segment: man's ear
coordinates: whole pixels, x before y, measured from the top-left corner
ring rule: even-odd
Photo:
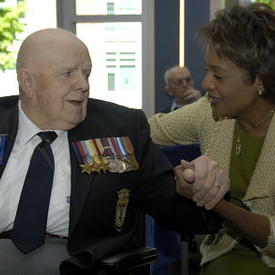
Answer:
[[[167,85],[164,89],[169,96],[174,96],[174,94],[172,88],[168,86]]]
[[[33,85],[33,79],[31,73],[28,69],[22,68],[18,73],[17,78],[22,91],[26,97],[30,97],[31,96],[31,92]]]

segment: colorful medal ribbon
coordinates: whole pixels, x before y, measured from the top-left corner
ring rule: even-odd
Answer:
[[[134,153],[134,149],[130,140],[129,137],[122,137],[122,142],[126,151],[128,152],[128,156],[127,158],[129,162],[131,165],[131,170],[137,170],[139,167],[139,165],[135,157]]]
[[[73,143],[73,146],[75,151],[78,158],[78,160],[82,169],[82,173],[86,173],[90,175],[93,172],[98,172],[98,173],[102,172],[106,172],[106,165],[103,160],[100,154],[100,152],[96,145],[93,142],[93,140],[84,140],[82,141],[78,141]]]
[[[73,146],[82,169],[82,173],[103,172],[109,171],[115,173],[122,173],[128,171],[137,170],[139,166],[135,158],[134,153],[134,149],[130,140],[129,137],[102,137],[104,138],[99,138],[74,142]]]

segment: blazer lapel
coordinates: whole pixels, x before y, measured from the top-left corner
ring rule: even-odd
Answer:
[[[6,135],[6,144],[4,150],[4,157],[2,165],[0,167],[0,179],[6,166],[7,162],[12,150],[16,136],[18,128],[18,108],[17,103],[14,108],[10,109],[9,109],[2,114],[0,112],[0,117],[4,117],[8,119],[2,119],[0,122],[0,134],[2,135]]]
[[[274,177],[275,179],[275,145],[274,147],[275,139],[275,117],[273,117],[262,148],[256,167],[247,190],[244,200],[249,200],[253,198],[258,197],[269,196],[275,192]],[[234,130],[235,120],[225,120],[217,123],[217,125],[209,142],[209,150],[207,150],[205,154],[211,159],[217,161],[225,173],[226,172],[229,176],[230,168],[230,164],[232,147]]]
[[[69,235],[70,237],[80,216],[83,207],[90,189],[92,185],[93,178],[95,177],[95,174],[87,175],[89,174],[82,174],[81,171],[80,166],[73,148],[72,146],[72,142],[80,140],[73,136],[71,132],[68,133],[69,139],[70,154],[71,168],[71,190],[70,213],[70,218]]]
[[[275,186],[274,182],[275,176],[275,134],[274,136],[275,130],[275,117],[273,116],[272,120],[265,139],[261,152],[259,156],[258,161],[246,194],[243,200],[248,200],[257,197],[271,196],[275,191]]]
[[[216,161],[227,175],[229,175],[232,146],[235,121],[234,119],[230,119],[228,120],[224,120],[220,122],[216,122],[216,126],[214,130],[211,138],[209,141],[208,149],[207,149],[205,154],[211,159]]]

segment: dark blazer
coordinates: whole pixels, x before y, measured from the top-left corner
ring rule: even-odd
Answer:
[[[159,113],[167,113],[171,112],[171,103],[170,105],[160,110]]]
[[[175,191],[175,185],[173,177],[173,171],[167,160],[151,141],[149,134],[149,129],[146,118],[142,111],[131,109],[99,100],[89,99],[87,116],[84,121],[68,133],[70,147],[71,169],[71,194],[68,251],[72,258],[61,263],[61,274],[71,274],[69,270],[72,264],[86,268],[90,267],[104,256],[128,247],[134,247],[138,245],[136,234],[139,225],[137,216],[140,210],[145,211],[151,215],[160,223],[170,229],[186,232],[204,233],[209,230],[213,230],[216,225],[216,218],[208,211],[204,211],[196,207],[192,202],[177,195]],[[140,167],[137,171],[124,172],[120,174],[108,172],[99,174],[82,174],[78,161],[72,146],[72,142],[82,140],[92,139],[100,137],[117,137],[120,136],[129,136],[135,150],[135,155]],[[0,98],[0,134],[7,134],[7,142],[5,150],[4,161],[0,169],[0,178],[4,170],[12,149],[18,128],[18,96]],[[116,208],[118,200],[117,192],[123,188],[129,189],[130,195],[124,225],[121,231],[117,231],[114,225]]]

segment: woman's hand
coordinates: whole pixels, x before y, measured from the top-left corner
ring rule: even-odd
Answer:
[[[196,202],[197,206],[203,206],[207,209],[211,209],[215,207],[228,191],[230,185],[228,176],[220,169],[216,162],[211,160],[205,156],[201,156],[191,162],[188,162],[182,159],[181,165],[174,168],[176,177],[177,185],[177,191],[179,194],[191,199]]]

